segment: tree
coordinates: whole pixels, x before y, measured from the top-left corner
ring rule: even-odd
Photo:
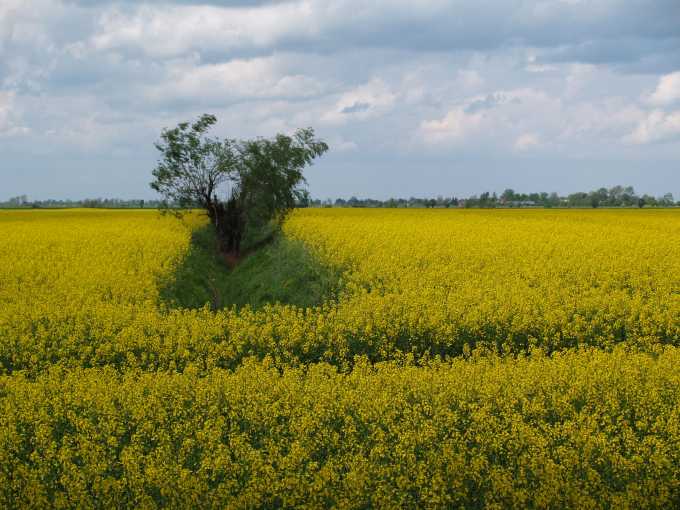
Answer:
[[[28,202],[28,197],[25,195],[21,195],[19,196],[13,197],[8,200],[9,205],[15,207],[21,206],[25,206]]]
[[[234,140],[226,140],[222,142],[215,138],[209,138],[205,133],[218,121],[214,115],[205,114],[192,124],[185,122],[179,124],[176,128],[162,130],[161,141],[154,144],[163,156],[152,173],[155,179],[151,184],[151,188],[161,194],[165,200],[173,203],[181,208],[198,207],[206,209],[211,220],[218,228],[220,223],[218,189],[236,175],[237,160]]]
[[[312,205],[314,201],[312,200],[308,190],[302,190],[294,207],[303,208],[307,208]]]
[[[294,208],[297,202],[305,198],[304,190],[301,186],[305,181],[302,170],[329,149],[326,143],[316,139],[312,128],[300,129],[292,136],[278,134],[272,139],[258,138],[253,140],[219,139],[207,136],[207,131],[218,121],[214,115],[205,114],[193,123],[183,122],[173,129],[163,129],[160,141],[155,144],[162,157],[153,172],[154,179],[150,186],[162,195],[165,201],[183,210],[194,207],[205,209],[216,230],[222,251],[238,255],[245,235],[255,231],[270,223],[279,226],[290,210]]]
[[[302,170],[329,149],[325,142],[315,139],[313,128],[298,129],[292,137],[281,134],[270,140],[261,138],[236,143],[238,155],[236,167],[237,171],[233,195],[241,209],[248,227],[258,228],[273,220],[280,225],[287,215],[304,196],[305,191],[301,186],[305,181]]]
[[[507,188],[509,189],[504,190],[500,197],[502,202],[505,203],[511,202],[516,200],[515,195],[515,193],[513,189]]]

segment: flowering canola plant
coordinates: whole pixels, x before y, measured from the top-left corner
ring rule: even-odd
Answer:
[[[275,303],[260,309],[173,309],[161,300],[161,293],[191,249],[192,231],[206,226],[206,217],[191,213],[181,221],[152,211],[0,211],[0,507],[330,507],[538,507],[542,508],[669,507],[680,506],[680,212],[675,210],[297,210],[284,225],[284,235],[303,242],[321,263],[343,270],[341,291],[317,307],[304,309]]]
[[[390,350],[395,345],[402,349],[459,354],[466,345],[486,344],[513,351],[538,344],[550,350],[586,344],[606,347],[623,340],[638,343],[678,343],[680,335],[680,212],[676,210],[462,210],[397,210],[321,209],[298,213],[287,225],[288,234],[305,242],[328,263],[346,267],[347,290],[335,312],[344,318],[360,314],[365,335],[359,335]]]

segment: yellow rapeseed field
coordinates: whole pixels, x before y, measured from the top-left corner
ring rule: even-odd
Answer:
[[[380,358],[397,345],[400,349],[458,354],[467,345],[486,343],[508,351],[538,344],[550,350],[586,344],[606,346],[625,340],[637,343],[677,343],[680,339],[680,211],[676,210],[419,210],[382,210],[339,209],[333,210],[308,210],[294,216],[286,228],[289,235],[302,240],[330,264],[346,267],[347,292],[330,318],[355,325],[351,332],[363,351],[372,354],[373,346],[381,345]]]
[[[343,270],[340,294],[313,309],[274,304],[258,309],[170,309],[160,296],[191,248],[191,232],[206,225],[206,218],[196,213],[181,220],[152,211],[0,211],[0,508],[195,507],[291,507],[658,508],[680,507],[680,210],[380,210],[297,210],[284,225],[285,235],[303,242],[322,263]]]

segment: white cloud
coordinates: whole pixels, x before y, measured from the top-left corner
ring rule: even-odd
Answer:
[[[554,72],[559,70],[558,66],[544,64],[540,64],[536,62],[537,59],[535,54],[530,53],[527,58],[527,63],[525,67],[525,70],[532,73],[541,73]]]
[[[326,112],[322,117],[322,121],[334,124],[343,124],[350,121],[365,120],[378,117],[386,113],[391,110],[397,98],[397,96],[383,80],[379,79],[372,79],[367,83],[342,94],[331,110]]]
[[[570,65],[569,73],[566,79],[566,96],[574,96],[580,93],[583,89],[597,74],[598,68],[591,64],[577,64],[579,63]]]
[[[311,124],[333,149],[319,164],[341,160],[349,175],[363,176],[366,163],[405,175],[427,158],[442,159],[463,153],[472,171],[470,191],[478,191],[480,183],[506,185],[485,172],[484,158],[522,159],[514,174],[525,175],[535,158],[521,158],[522,151],[537,150],[546,161],[560,162],[593,156],[604,181],[619,181],[622,153],[632,169],[638,161],[660,160],[659,172],[672,172],[677,165],[677,144],[651,144],[677,140],[680,60],[671,0],[659,2],[608,0],[587,3],[568,0],[423,0],[415,3],[407,0],[288,0],[265,2],[187,1],[0,0],[0,150],[26,168],[33,167],[36,149],[65,158],[78,153],[84,166],[94,168],[119,150],[133,155],[135,170],[143,175],[153,164],[152,142],[162,128],[210,111],[219,117],[218,134],[239,137],[268,136]],[[366,182],[366,194],[382,190],[384,179],[375,174],[375,183]],[[646,58],[651,60],[633,74],[631,65]],[[435,187],[447,179],[442,175],[430,175]],[[318,182],[335,182],[324,172]],[[401,192],[408,194],[408,178]]]
[[[553,65],[537,64],[527,64],[525,68],[527,72],[536,73],[543,73],[554,72],[558,70],[558,67]]]
[[[440,143],[460,140],[469,135],[478,131],[482,123],[484,117],[483,113],[478,113],[470,114],[466,113],[463,107],[458,107],[448,112],[442,119],[438,120],[422,121],[420,129],[426,143]]]
[[[525,133],[517,137],[514,145],[516,149],[520,151],[525,151],[537,147],[539,144],[539,138],[537,134],[531,133]]]
[[[647,111],[631,103],[630,98],[620,97],[608,97],[591,100],[550,94],[544,90],[527,87],[507,90],[500,90],[484,95],[469,97],[450,109],[443,117],[423,120],[419,126],[420,138],[428,145],[459,145],[476,151],[511,152],[521,153],[541,147],[544,154],[560,154],[564,156],[595,155],[599,157],[620,149],[623,144],[633,141],[638,144],[669,139],[675,135],[676,116],[658,112],[649,116]]]
[[[289,73],[286,64],[276,57],[265,57],[245,60],[237,60],[216,64],[199,64],[195,62],[176,62],[168,66],[167,75],[163,81],[146,89],[146,96],[152,100],[194,100],[199,103],[207,99],[213,101],[221,101],[225,104],[239,98],[295,98],[315,96],[323,92],[326,86],[315,78],[297,73]]]
[[[634,104],[627,98],[606,98],[599,101],[591,101],[585,100],[564,104],[563,108],[557,113],[562,121],[562,126],[558,141],[568,148],[576,150],[584,146],[589,146],[600,153],[604,147],[613,147],[621,142],[644,117],[646,112]]]
[[[284,43],[336,49],[345,47],[348,40],[366,47],[457,49],[474,49],[483,51],[524,42],[527,46],[559,48],[562,52],[582,47],[574,41],[594,43],[595,49],[569,61],[598,61],[611,55],[615,62],[620,53],[613,50],[604,55],[595,43],[612,41],[615,49],[620,47],[619,42],[632,35],[659,42],[677,35],[678,11],[671,6],[672,1],[656,2],[641,7],[642,0],[591,2],[586,9],[581,3],[549,0],[501,0],[467,1],[421,0],[417,2],[398,0],[291,0],[238,7],[211,5],[219,3],[206,1],[204,5],[178,5],[141,2],[137,8],[130,1],[123,7],[108,8],[100,20],[99,33],[91,40],[98,48],[106,49],[126,47],[140,49],[150,55],[167,56],[202,49],[227,51],[270,48]],[[637,44],[625,58],[632,61],[654,51],[655,45]]]
[[[22,135],[26,135],[30,133],[30,129],[28,127],[21,125],[20,116],[16,110],[15,101],[15,94],[11,92],[6,92],[0,91],[0,137],[5,137]]]
[[[484,84],[484,80],[477,70],[471,69],[464,69],[457,72],[458,78],[462,85],[468,88],[479,88]]]
[[[286,36],[313,36],[316,32],[310,16],[310,8],[306,2],[300,2],[264,6],[257,8],[226,8],[210,6],[176,6],[170,7],[142,6],[132,14],[115,9],[104,12],[99,19],[98,33],[92,37],[91,43],[97,50],[108,50],[128,47],[139,50],[156,57],[171,57],[199,49],[208,50],[212,49],[224,52],[240,48],[255,48],[270,47]]]
[[[51,29],[54,21],[61,21],[65,11],[64,7],[57,0],[33,0],[29,2],[25,0],[1,0],[0,5],[0,52],[3,46],[10,43],[20,45],[39,45],[43,51],[53,50],[53,45]]]
[[[340,136],[332,136],[328,141],[329,145],[333,151],[345,152],[349,152],[354,151],[358,149],[357,143],[351,140],[347,140]]]
[[[556,101],[542,91],[528,88],[506,90],[499,90],[484,96],[475,96],[468,98],[461,104],[450,110],[443,118],[423,121],[420,126],[420,131],[426,143],[434,144],[478,138],[489,146],[498,144],[507,145],[503,140],[514,140],[527,129],[546,128],[550,126],[550,118],[545,117],[555,108]],[[509,144],[514,146],[514,141]]]
[[[680,71],[662,76],[659,81],[655,91],[649,96],[649,100],[652,104],[659,105],[668,105],[680,100]]]
[[[664,142],[676,140],[680,140],[680,111],[668,113],[658,110],[654,110],[646,116],[646,118],[640,122],[636,128],[626,139],[636,144],[644,144],[658,142]]]

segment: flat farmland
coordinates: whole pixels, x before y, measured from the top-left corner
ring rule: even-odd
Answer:
[[[151,211],[64,210],[0,212],[0,505],[30,507],[168,506],[173,507],[564,507],[671,507],[680,503],[680,211],[671,209],[518,210],[301,209],[294,212],[284,225],[283,236],[305,249],[321,269],[338,276],[333,291],[311,307],[276,301],[259,306],[178,306],[164,298],[195,251],[196,234],[209,231],[206,218],[195,212],[180,220]]]

